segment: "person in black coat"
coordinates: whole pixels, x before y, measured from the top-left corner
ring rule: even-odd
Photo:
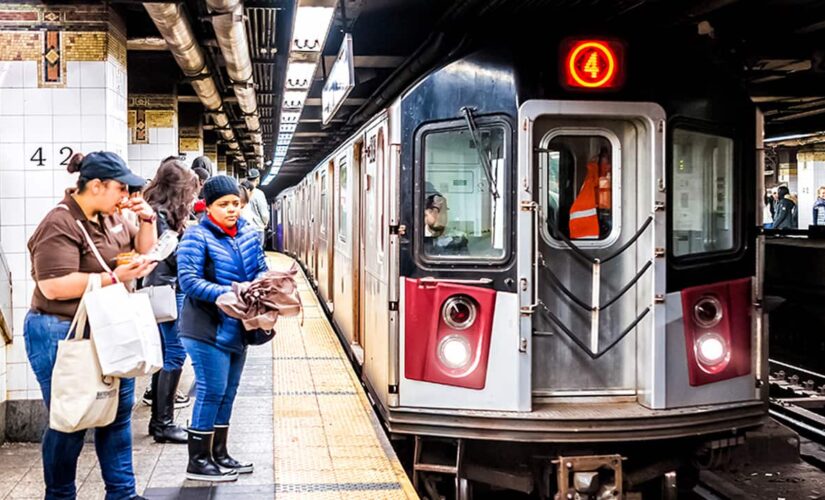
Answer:
[[[777,191],[778,199],[775,210],[773,229],[796,229],[797,226],[795,221],[796,209],[796,204],[789,191],[788,186],[780,186]]]

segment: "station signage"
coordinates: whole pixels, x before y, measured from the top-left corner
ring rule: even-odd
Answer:
[[[580,89],[593,90],[616,89],[622,86],[624,82],[624,48],[622,43],[611,40],[585,39],[568,39],[562,44],[560,58],[562,65],[560,72],[563,86],[568,89]]]
[[[323,88],[321,97],[322,103],[322,123],[326,126],[338,110],[354,86],[355,82],[354,60],[351,34],[345,34],[342,44],[335,62],[332,67]]]

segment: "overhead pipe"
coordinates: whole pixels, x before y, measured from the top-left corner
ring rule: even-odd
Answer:
[[[235,141],[235,136],[229,125],[229,121],[222,109],[222,100],[219,92],[208,70],[203,52],[197,42],[191,27],[183,13],[181,5],[173,3],[145,3],[144,7],[160,32],[173,56],[187,78],[206,109],[212,114],[213,120],[219,129],[219,133],[225,141]]]
[[[259,132],[261,128],[258,114],[256,94],[254,86],[253,68],[247,36],[244,24],[244,14],[241,0],[207,0],[208,7],[216,14],[212,18],[212,22],[219,46],[226,62],[227,73],[232,81],[235,94],[238,100],[238,104],[244,114],[247,130],[251,133]]]

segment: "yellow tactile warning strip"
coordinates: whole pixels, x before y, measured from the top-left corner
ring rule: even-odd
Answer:
[[[298,281],[305,310],[304,325],[300,325],[300,318],[280,318],[277,328],[277,335],[272,344],[273,363],[274,462],[277,498],[370,498],[393,499],[418,498],[376,417],[344,350],[303,274],[299,272]],[[284,269],[292,265],[293,259],[280,254],[270,254],[271,268]]]

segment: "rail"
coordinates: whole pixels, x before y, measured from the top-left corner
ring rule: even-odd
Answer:
[[[7,344],[13,340],[12,329],[13,320],[12,315],[13,311],[12,306],[12,281],[11,272],[6,261],[1,245],[0,248],[0,337],[4,338]]]

